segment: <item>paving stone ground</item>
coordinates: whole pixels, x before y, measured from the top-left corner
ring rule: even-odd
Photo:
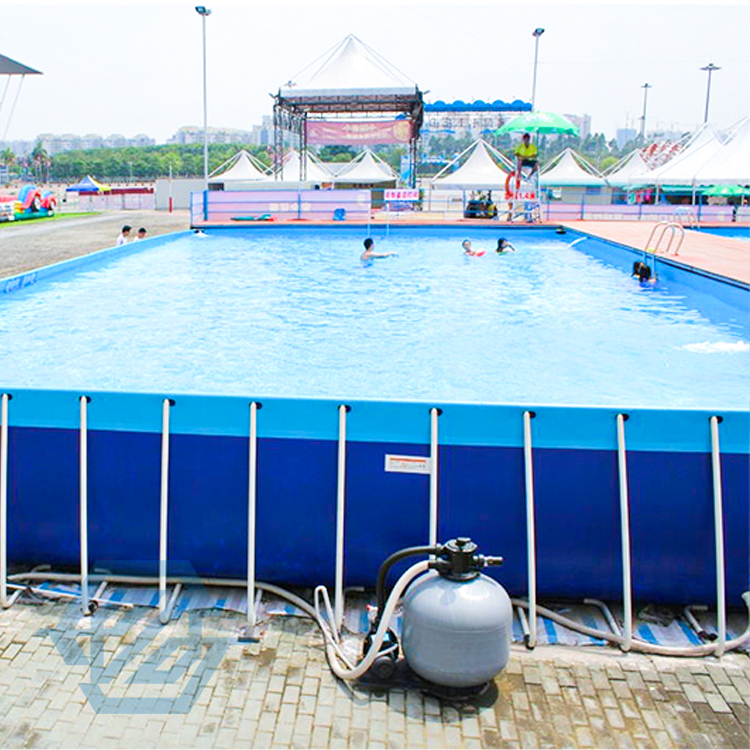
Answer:
[[[90,618],[81,618],[74,606],[57,602],[34,605],[17,603],[0,614],[0,747],[165,748],[191,747],[320,748],[631,748],[750,748],[750,657],[732,652],[719,659],[681,659],[628,654],[607,648],[537,647],[533,652],[514,645],[508,666],[485,696],[465,704],[441,700],[414,689],[372,690],[351,688],[334,678],[327,667],[320,633],[310,620],[291,617],[272,617],[259,644],[237,642],[244,617],[215,611],[183,615],[162,628],[153,609],[99,610]]]

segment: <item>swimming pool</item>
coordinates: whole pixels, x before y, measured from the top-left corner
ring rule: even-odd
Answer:
[[[750,377],[750,344],[746,311],[717,283],[711,310],[698,291],[669,277],[659,263],[660,283],[642,285],[630,277],[630,260],[605,261],[582,250],[606,245],[576,236],[557,237],[552,230],[514,234],[518,252],[465,258],[459,248],[465,230],[375,231],[376,251],[398,253],[397,257],[360,262],[362,230],[327,232],[264,229],[240,232],[216,230],[203,239],[190,234],[143,252],[133,252],[7,296],[0,319],[0,367],[5,385],[148,392],[158,388],[178,393],[234,394],[255,393],[286,397],[328,397],[506,403],[746,408]],[[494,245],[496,231],[475,232],[475,247]]]
[[[378,565],[393,549],[468,534],[488,552],[507,558],[498,578],[514,593],[525,592],[531,572],[527,542],[535,526],[538,592],[548,596],[617,598],[623,594],[621,437],[625,434],[634,591],[637,598],[680,602],[716,600],[715,528],[725,533],[727,598],[734,607],[748,586],[748,407],[741,385],[747,374],[747,288],[660,261],[658,286],[641,288],[628,274],[640,253],[571,233],[562,238],[547,230],[507,233],[520,252],[464,259],[459,248],[466,229],[373,229],[378,248],[400,254],[365,266],[358,259],[363,230],[326,230],[317,248],[309,240],[317,231],[307,227],[291,230],[253,228],[250,247],[233,239],[249,233],[219,230],[205,238],[179,236],[82,261],[23,277],[6,283],[0,340],[3,345],[0,393],[8,393],[8,554],[13,562],[75,566],[79,552],[81,397],[89,397],[86,420],[89,559],[119,571],[155,569],[162,533],[168,533],[168,559],[186,560],[203,576],[247,574],[249,447],[257,439],[257,573],[266,580],[308,585],[332,580],[338,554],[337,521],[344,518],[345,583],[372,585]],[[713,416],[719,418],[723,522],[716,519]],[[498,232],[471,228],[473,243],[489,248]],[[160,521],[160,492],[167,481],[168,525]],[[417,471],[404,471],[394,456],[422,459]],[[528,462],[532,462],[534,498],[529,499]],[[388,346],[374,339],[383,330],[392,335]],[[53,335],[36,338],[43,326]],[[616,358],[602,363],[603,350]]]

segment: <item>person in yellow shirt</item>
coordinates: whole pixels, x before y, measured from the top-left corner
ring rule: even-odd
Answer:
[[[516,147],[513,154],[516,158],[516,173],[520,174],[523,167],[530,167],[529,176],[534,174],[538,166],[538,150],[536,145],[531,142],[530,133],[523,133],[522,140]]]

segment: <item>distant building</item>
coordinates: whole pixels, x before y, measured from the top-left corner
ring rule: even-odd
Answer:
[[[253,145],[255,140],[253,131],[224,128],[207,128],[208,144],[233,144],[231,143]],[[167,143],[174,144],[202,144],[204,140],[204,130],[200,127],[190,126],[180,127],[175,135],[168,139]]]
[[[120,134],[114,134],[106,137],[92,133],[81,136],[73,134],[64,134],[60,135],[45,133],[39,135],[33,142],[14,142],[20,144],[29,144],[27,148],[20,149],[15,148],[13,143],[9,144],[16,154],[20,156],[30,153],[39,141],[49,155],[53,156],[60,153],[73,150],[85,150],[105,148],[114,148],[155,145],[155,140],[141,133],[133,138],[128,138]]]
[[[591,117],[587,114],[581,115],[569,114],[565,113],[564,116],[579,128],[579,137],[583,139],[587,138],[591,133]]]
[[[638,135],[638,131],[632,128],[621,128],[616,130],[615,140],[619,149],[622,149],[628,142],[632,142]]]

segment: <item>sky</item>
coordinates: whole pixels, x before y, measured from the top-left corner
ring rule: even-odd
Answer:
[[[249,129],[272,111],[272,93],[351,33],[357,36],[417,84],[427,100],[531,100],[535,49],[534,28],[545,28],[538,45],[536,109],[591,116],[592,130],[613,138],[618,127],[640,129],[646,83],[651,84],[647,96],[647,129],[693,130],[703,122],[709,73],[700,70],[711,62],[722,69],[711,73],[710,122],[726,129],[750,113],[750,5],[744,0],[723,3],[653,2],[516,3],[499,0],[469,4],[409,1],[307,3],[207,0],[212,13],[206,20],[208,126]],[[191,1],[117,3],[109,0],[77,4],[54,0],[19,3],[0,0],[0,53],[42,72],[43,76],[27,76],[19,88],[19,79],[0,76],[0,140],[32,140],[41,133],[148,135],[162,144],[182,126],[203,126],[203,67],[202,20]]]

